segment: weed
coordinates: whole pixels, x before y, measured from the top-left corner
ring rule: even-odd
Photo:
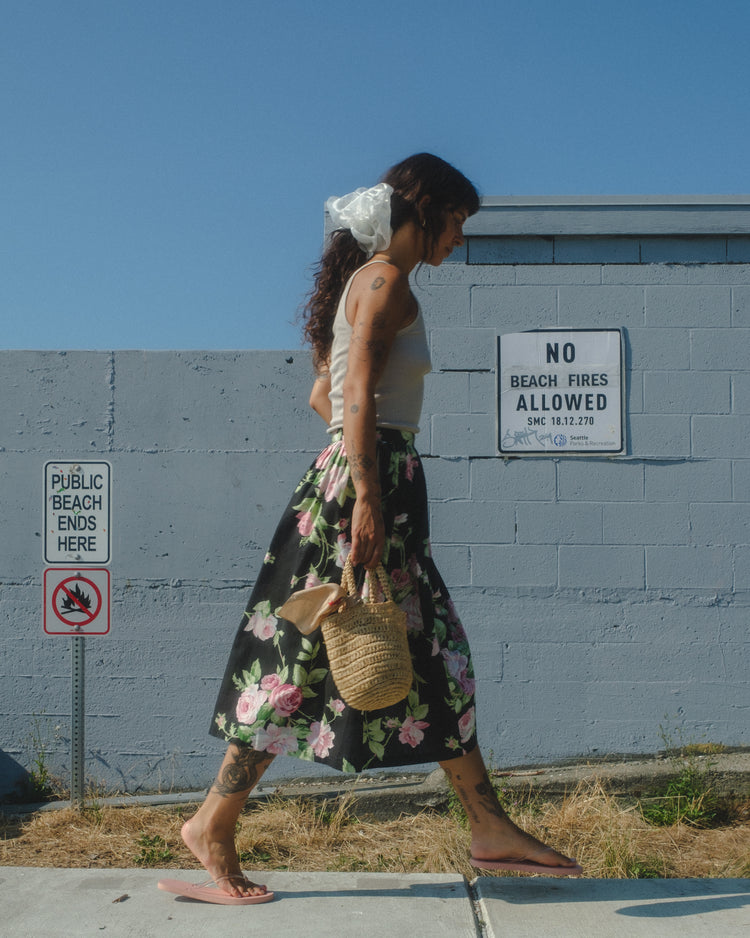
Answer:
[[[137,842],[141,849],[140,854],[136,856],[134,861],[136,865],[145,867],[158,866],[171,861],[175,859],[175,855],[160,835],[141,835]]]
[[[32,714],[32,727],[29,737],[29,741],[31,752],[31,767],[28,774],[27,785],[27,795],[30,800],[47,800],[59,792],[60,786],[59,780],[52,773],[49,766],[49,756],[50,748],[47,738],[47,728],[42,723],[43,714]],[[55,726],[56,738],[60,728]]]
[[[665,745],[665,753],[676,774],[663,790],[653,797],[640,801],[641,813],[645,820],[656,826],[668,826],[683,822],[698,827],[712,827],[720,817],[719,801],[711,786],[711,773],[715,763],[700,761],[703,756],[721,752],[724,747],[719,744],[685,743],[681,731],[677,730],[677,741],[672,733],[660,725],[660,735]]]

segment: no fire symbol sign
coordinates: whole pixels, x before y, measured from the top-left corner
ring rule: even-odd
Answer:
[[[44,632],[51,635],[103,635],[110,631],[110,574],[107,568],[87,568],[83,570],[70,568],[47,568],[44,573]]]

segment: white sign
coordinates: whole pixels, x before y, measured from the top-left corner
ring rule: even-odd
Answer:
[[[616,454],[624,452],[622,404],[623,358],[621,330],[542,330],[502,335],[498,340],[498,430],[499,452],[510,455],[575,453],[600,454]]]
[[[82,570],[75,567],[57,568],[49,567],[44,571],[44,632],[51,635],[106,635],[110,628],[110,571],[105,568],[87,568]]]
[[[105,564],[110,563],[111,533],[110,523],[111,467],[109,462],[57,462],[45,463],[44,558],[46,563]]]

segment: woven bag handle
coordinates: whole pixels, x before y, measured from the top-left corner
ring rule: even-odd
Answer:
[[[366,572],[366,578],[369,584],[369,590],[368,603],[374,603],[373,576],[376,575],[386,600],[386,601],[393,602],[390,580],[382,564],[380,562],[374,571],[368,569]],[[342,585],[350,596],[358,596],[354,575],[353,566],[350,557],[347,557],[342,576]]]

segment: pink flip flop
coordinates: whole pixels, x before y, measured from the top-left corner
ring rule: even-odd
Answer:
[[[158,888],[181,896],[206,902],[227,905],[249,905],[269,902],[274,899],[274,893],[270,891],[260,895],[236,897],[223,892],[218,888],[218,884],[221,880],[234,878],[229,876],[224,876],[215,881],[209,880],[200,884],[194,884],[175,879],[167,879],[159,880],[157,884]]]
[[[494,870],[504,870],[516,872],[534,873],[549,876],[579,876],[584,872],[579,863],[569,867],[544,865],[525,860],[516,860],[498,861],[477,859],[472,857],[470,861],[472,866],[479,869]]]

